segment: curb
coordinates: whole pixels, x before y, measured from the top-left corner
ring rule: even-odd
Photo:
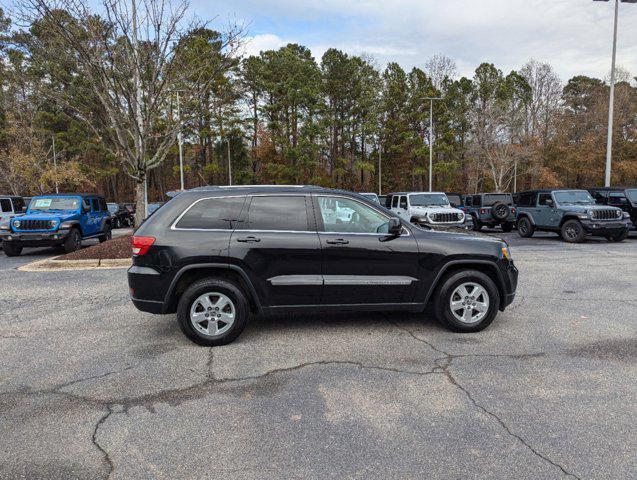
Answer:
[[[37,261],[18,267],[17,270],[22,271],[49,271],[72,270],[112,269],[119,268],[129,268],[132,264],[132,258],[116,259],[93,259],[63,260],[58,257]]]

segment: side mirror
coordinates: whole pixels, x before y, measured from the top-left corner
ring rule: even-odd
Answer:
[[[554,201],[550,199],[548,200],[546,200],[546,205],[550,207],[553,207],[554,205]]]
[[[388,222],[388,233],[391,235],[400,235],[402,230],[402,226],[400,221],[398,218],[392,217],[391,217]]]

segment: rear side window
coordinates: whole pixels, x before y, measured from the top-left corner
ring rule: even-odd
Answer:
[[[531,207],[535,206],[535,194],[531,193],[526,193],[522,194],[519,194],[518,197],[517,201],[517,205],[521,207]]]
[[[229,230],[235,228],[246,199],[245,197],[228,197],[226,198],[213,198],[201,200],[192,205],[180,219],[175,226],[176,228],[195,229],[214,229]]]
[[[309,230],[305,196],[254,196],[251,200],[247,216],[242,224],[239,228],[251,230],[305,231]]]
[[[512,205],[513,201],[512,200],[512,196],[509,194],[488,194],[484,195],[483,206],[491,206],[498,202],[501,202],[508,205]]]
[[[605,203],[607,193],[606,191],[602,191],[594,190],[595,191],[591,191],[591,193],[593,197],[596,201],[598,203]]]
[[[0,210],[3,212],[10,212],[12,211],[12,207],[11,203],[9,199],[0,199]]]
[[[472,206],[481,206],[481,197],[478,195],[474,195],[473,198],[472,202]]]

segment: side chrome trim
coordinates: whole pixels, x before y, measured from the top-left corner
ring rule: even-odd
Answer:
[[[318,286],[322,285],[331,286],[347,286],[351,285],[364,286],[407,286],[419,280],[415,278],[406,276],[344,275],[283,275],[268,279],[269,283],[274,286]]]

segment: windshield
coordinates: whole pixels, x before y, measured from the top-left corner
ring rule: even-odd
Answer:
[[[627,189],[626,192],[626,194],[631,201],[633,202],[637,202],[637,189]]]
[[[442,193],[438,193],[436,194],[419,194],[409,195],[410,206],[449,206],[449,201],[446,195]]]
[[[498,202],[504,203],[508,205],[513,205],[512,196],[509,194],[486,194],[483,198],[483,206],[491,206]]]
[[[579,190],[575,190],[573,191],[558,191],[554,192],[554,196],[556,201],[561,204],[582,205],[591,205],[595,204],[595,202],[591,195],[587,191]]]
[[[74,197],[40,197],[32,200],[29,206],[29,211],[47,211],[70,210],[78,210],[80,206],[80,198]]]
[[[116,213],[118,210],[118,206],[119,205],[110,203],[108,204],[107,205],[108,211],[111,213]]]

